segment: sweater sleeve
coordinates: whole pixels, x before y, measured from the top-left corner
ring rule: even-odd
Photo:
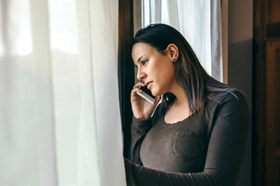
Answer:
[[[238,99],[233,96],[234,95],[228,94],[227,96],[217,109],[214,115],[214,124],[208,147],[205,167],[203,172],[195,173],[175,173],[165,172],[144,167],[136,164],[126,159],[125,158],[125,163],[127,186],[206,186],[235,186],[237,180],[239,171],[243,158],[246,146],[247,138],[250,124],[248,108],[245,99],[238,92]]]
[[[140,120],[136,118],[133,116],[132,120],[131,131],[131,141],[129,153],[129,156],[128,156],[131,161],[132,162],[139,165],[142,164],[140,157],[140,148],[143,140],[148,132],[152,126],[152,120],[151,118],[147,120]]]

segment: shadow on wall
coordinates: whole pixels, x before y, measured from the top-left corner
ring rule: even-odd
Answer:
[[[249,130],[249,134],[247,142],[247,147],[244,156],[243,162],[240,169],[239,177],[237,182],[237,186],[248,186],[252,185],[252,168],[251,170],[252,165],[251,160],[252,162],[252,82],[253,75],[252,70],[252,45],[253,39],[249,39],[239,42],[233,43],[229,43],[228,50],[228,84],[244,92],[246,95],[251,118],[251,125]]]

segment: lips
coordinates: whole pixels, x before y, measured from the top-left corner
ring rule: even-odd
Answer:
[[[152,81],[151,82],[147,82],[145,85],[147,86],[148,90],[149,88],[152,83]]]

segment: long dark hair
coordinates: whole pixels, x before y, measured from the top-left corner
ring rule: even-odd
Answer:
[[[176,62],[174,63],[175,67],[175,72],[176,80],[183,89],[184,89],[188,99],[189,107],[192,114],[198,109],[199,121],[203,116],[205,108],[205,101],[209,98],[211,99],[210,95],[217,91],[221,92],[220,97],[221,97],[225,94],[229,93],[235,94],[232,92],[238,90],[218,81],[209,75],[207,73],[200,63],[197,57],[189,44],[179,31],[168,25],[162,24],[152,24],[144,28],[139,30],[136,34],[132,41],[132,46],[138,42],[142,42],[148,44],[153,47],[159,52],[164,55],[166,55],[164,51],[170,43],[175,44],[178,48],[179,52],[179,56]],[[168,107],[172,105],[176,97],[171,93],[164,93],[162,101],[160,108],[160,112],[164,115]],[[219,102],[219,97],[215,100]]]

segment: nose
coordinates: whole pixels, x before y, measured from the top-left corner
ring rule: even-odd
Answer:
[[[143,81],[146,77],[147,76],[145,72],[140,68],[138,68],[137,73],[137,78],[139,81]]]

